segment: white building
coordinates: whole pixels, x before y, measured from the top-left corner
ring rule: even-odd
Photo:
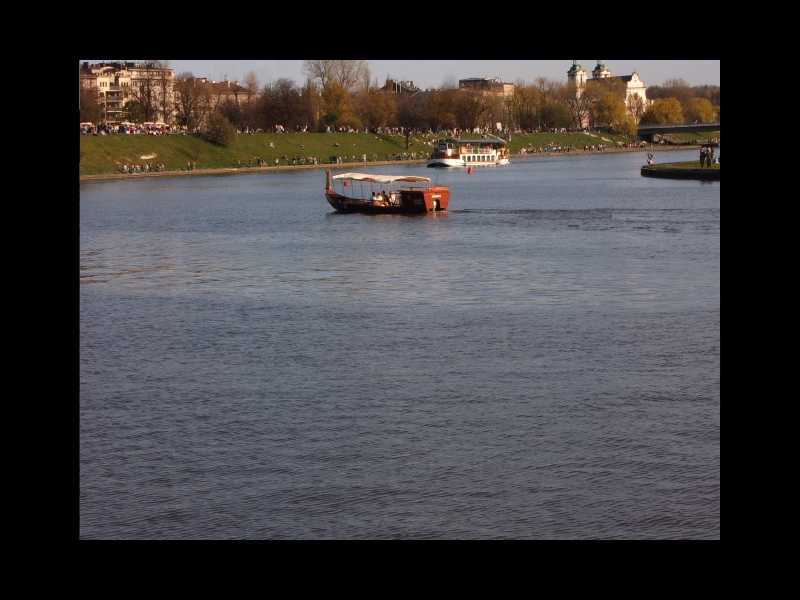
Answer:
[[[130,62],[118,62],[91,64],[84,62],[80,68],[80,83],[82,87],[96,91],[103,114],[103,121],[114,122],[124,120],[126,116],[125,105],[133,100],[144,99],[154,107],[156,121],[171,123],[174,111],[174,70],[152,64],[137,64]]]
[[[625,85],[625,104],[628,112],[638,120],[651,102],[646,97],[646,85],[635,70],[631,75],[614,76],[602,61],[598,60],[596,65],[592,72],[592,77],[587,79],[587,71],[573,59],[573,64],[567,73],[568,81],[575,84],[577,97],[581,96],[586,87],[588,81],[606,79],[616,79],[622,81]]]

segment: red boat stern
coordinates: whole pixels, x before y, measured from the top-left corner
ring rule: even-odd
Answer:
[[[445,211],[448,209],[450,193],[448,187],[432,187],[424,191],[424,196],[426,209],[430,212],[439,211]]]

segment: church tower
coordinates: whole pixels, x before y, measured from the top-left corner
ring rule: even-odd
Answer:
[[[574,60],[573,59],[573,64],[567,73],[569,83],[574,83],[576,88],[576,94],[579,98],[585,88],[587,77],[587,73],[585,69]]]
[[[592,73],[594,79],[599,79],[611,77],[611,73],[606,66],[602,61],[598,59],[597,64],[593,70]]]

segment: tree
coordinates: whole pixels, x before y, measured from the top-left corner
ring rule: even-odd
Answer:
[[[680,102],[675,98],[661,98],[654,101],[651,106],[645,113],[642,118],[642,123],[661,124],[677,124],[685,122],[682,109]]]
[[[592,106],[595,100],[592,94],[587,94],[579,91],[575,83],[572,82],[567,85],[565,92],[565,103],[571,114],[573,122],[576,128],[583,129],[585,125],[590,119],[592,112]]]
[[[627,108],[629,113],[636,123],[640,121],[646,109],[645,107],[644,100],[640,97],[638,93],[634,93],[629,100]]]
[[[303,67],[305,73],[311,80],[319,81],[324,91],[332,83],[336,83],[347,91],[352,91],[359,83],[368,85],[369,79],[369,68],[367,62],[363,60],[305,60]]]
[[[573,120],[572,114],[567,106],[561,102],[554,100],[549,100],[542,107],[539,114],[539,118],[542,128],[548,129],[551,128],[564,128],[569,127]]]
[[[131,94],[134,101],[138,102],[145,121],[155,121],[161,113],[166,119],[169,112],[169,101],[167,93],[168,83],[166,72],[162,69],[162,65],[166,61],[150,61],[145,64],[145,69],[142,75],[131,80]]]
[[[606,92],[598,100],[594,108],[594,119],[596,125],[602,125],[616,129],[626,119],[627,113],[624,101],[619,96],[614,93]]]
[[[236,102],[230,99],[226,99],[217,109],[232,125],[238,129],[242,129],[244,127],[245,113],[239,103]]]
[[[405,143],[407,151],[409,147],[410,129],[425,127],[426,121],[426,105],[423,94],[415,95],[401,95],[396,101],[395,123],[404,128],[406,136]]]
[[[202,132],[203,138],[215,144],[223,146],[229,146],[235,138],[236,132],[233,126],[224,115],[216,111],[209,116],[208,121]]]
[[[191,130],[199,126],[204,120],[210,105],[208,86],[198,79],[191,72],[185,72],[178,76],[174,85],[176,116],[179,124]]]
[[[135,123],[142,123],[148,121],[147,113],[145,108],[142,103],[137,100],[130,100],[125,106],[128,120]]]
[[[248,100],[257,95],[258,89],[258,80],[256,75],[254,71],[249,71],[245,76],[244,83],[244,87],[246,87],[248,91]]]
[[[456,123],[455,104],[460,91],[456,89],[446,89],[442,90],[434,90],[428,95],[426,104],[423,108],[424,121],[434,130],[447,129],[452,129],[456,127]]]
[[[313,130],[317,129],[319,125],[321,116],[321,99],[319,90],[316,83],[309,79],[302,89],[300,94],[301,116],[302,123]]]
[[[98,101],[97,92],[94,88],[89,88],[81,87],[79,91],[79,104],[80,122],[89,122],[96,123],[101,120],[102,114],[102,109]]]
[[[323,91],[321,96],[324,115],[322,120],[326,125],[358,128],[361,126],[361,122],[355,112],[350,95],[344,87],[335,81],[330,83]]]
[[[629,138],[635,138],[638,133],[638,128],[637,121],[631,114],[626,114],[622,121],[616,124],[615,129],[617,132],[621,133]]]
[[[362,122],[367,128],[372,129],[387,125],[394,120],[397,107],[394,95],[377,90],[373,89],[363,90],[356,95],[355,100],[356,111]]]
[[[301,95],[294,82],[288,79],[282,78],[271,84],[265,86],[256,106],[256,116],[258,124],[265,129],[271,128],[277,125],[281,125],[290,130],[299,124],[307,124],[304,114]]]
[[[702,85],[700,86],[695,86],[691,88],[695,97],[708,99],[713,105],[720,105],[720,86],[716,85]]]
[[[487,117],[490,113],[490,104],[486,95],[479,91],[467,89],[463,89],[456,92],[453,97],[454,101],[454,111],[457,124],[460,128],[468,130],[476,128],[485,124]]]
[[[692,122],[709,123],[714,121],[714,107],[708,99],[704,98],[692,98],[687,103],[685,114],[688,121]]]

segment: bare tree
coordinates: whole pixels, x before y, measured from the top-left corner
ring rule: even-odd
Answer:
[[[458,89],[458,83],[455,77],[451,73],[443,79],[440,89],[445,90],[454,89]]]
[[[319,81],[324,90],[333,79],[334,73],[334,64],[338,61],[330,60],[304,60],[303,69],[309,80],[314,81]]]
[[[592,107],[595,100],[594,95],[578,88],[573,81],[566,86],[564,95],[566,105],[570,111],[575,127],[582,129],[589,121],[592,111]]]
[[[244,80],[245,86],[248,91],[248,100],[252,99],[257,94],[258,88],[258,80],[256,75],[254,71],[249,71],[245,76]]]
[[[303,67],[305,73],[310,79],[319,81],[323,89],[327,89],[330,84],[335,82],[348,91],[352,91],[359,82],[369,81],[369,68],[367,62],[363,60],[306,60]]]
[[[491,114],[491,103],[486,95],[479,91],[475,90],[461,90],[453,97],[456,99],[455,106],[455,114],[458,126],[464,129],[470,130],[482,125]]]
[[[208,86],[194,77],[192,73],[187,72],[179,75],[175,83],[176,113],[179,124],[185,126],[191,130],[200,125],[204,120],[209,109]]]
[[[628,102],[627,107],[629,113],[637,124],[641,119],[646,109],[643,99],[637,94],[633,94],[633,95]]]
[[[145,121],[155,121],[160,115],[167,120],[172,110],[172,103],[170,99],[170,82],[167,69],[168,62],[152,60],[144,63],[144,68],[138,71],[139,75],[131,80],[131,95],[134,102],[138,105],[137,110]]]

